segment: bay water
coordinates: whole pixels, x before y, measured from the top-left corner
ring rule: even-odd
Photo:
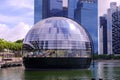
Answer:
[[[18,67],[4,68],[0,69],[0,80],[92,80],[92,78],[95,78],[97,80],[101,79],[104,80],[120,80],[120,61],[96,61],[98,62],[94,62],[94,66],[92,63],[89,69],[80,69],[64,70],[36,70],[26,71],[24,67],[22,66],[23,67]]]

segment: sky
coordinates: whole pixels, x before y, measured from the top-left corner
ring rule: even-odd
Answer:
[[[33,17],[34,13],[34,1],[32,0],[1,0],[0,3],[0,38],[4,39],[8,41],[15,41],[21,39],[23,39],[28,31],[33,25],[34,15]]]
[[[98,0],[98,4],[99,2],[98,7],[98,16],[102,16],[107,13],[107,9],[110,8],[110,2],[117,2],[118,7],[120,4],[120,0]]]
[[[34,21],[34,0],[1,0],[0,5],[0,38],[2,38],[8,41],[15,41],[21,39],[23,39],[24,38],[26,34],[33,25]],[[103,16],[101,15],[106,14],[107,10],[109,7],[110,2],[117,2],[118,5],[120,5],[120,0],[98,0],[98,16]],[[66,3],[63,5],[67,5]]]
[[[21,39],[23,39],[29,30],[33,26],[34,20],[34,0],[1,0],[0,3],[0,38],[4,39],[8,41],[13,41],[11,42]],[[64,0],[64,6],[68,5],[66,4],[67,0]]]

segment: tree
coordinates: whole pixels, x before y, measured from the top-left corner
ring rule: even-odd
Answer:
[[[22,47],[22,44],[23,40],[18,40],[15,42],[10,42],[3,40],[5,39],[0,39],[0,51],[4,51],[2,50],[6,49],[14,51],[21,51]]]
[[[15,43],[23,43],[23,41],[24,39],[20,40],[15,41]]]

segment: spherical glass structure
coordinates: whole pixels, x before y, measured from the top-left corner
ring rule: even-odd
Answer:
[[[82,57],[84,58],[91,57],[92,49],[92,43],[91,39],[89,35],[86,31],[81,25],[74,21],[70,19],[62,17],[52,17],[43,20],[34,25],[30,31],[27,34],[23,42],[23,56],[26,57],[66,57]]]

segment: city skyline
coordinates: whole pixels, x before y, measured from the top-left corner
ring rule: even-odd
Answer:
[[[100,24],[98,28],[98,33],[99,31],[98,35],[98,39],[99,37],[98,42],[99,46],[98,47],[98,53],[101,54],[119,54],[120,48],[119,50],[120,46],[120,37],[119,39],[120,35],[119,36],[120,32],[119,34],[120,30],[119,32],[120,26],[119,27],[120,22],[119,24],[120,19],[119,17],[120,13],[119,15],[120,11],[120,6],[116,4],[118,3],[116,2],[112,2],[108,5],[110,5],[110,8],[107,9],[107,13],[102,16],[99,17],[99,22]]]
[[[9,41],[15,41],[19,39],[23,39],[24,38],[26,34],[33,25],[34,21],[33,18],[34,20],[34,0],[21,0],[21,2],[19,2],[16,0],[3,0],[2,2],[1,0],[0,6],[1,4],[0,11],[1,11],[0,16],[0,38],[2,38]],[[98,6],[99,4],[98,9],[99,9],[98,12],[98,14],[99,12],[98,17],[100,13],[102,15],[105,13],[109,6],[108,5],[108,3],[110,3],[110,1],[115,1],[115,2],[117,1],[119,6],[120,1],[119,0],[104,0],[104,4],[105,2],[107,5],[102,5],[103,2],[101,1],[103,0],[98,0]],[[96,39],[97,42],[98,39],[99,38],[93,35],[94,37],[94,39]],[[105,7],[103,8],[102,6],[103,6]],[[94,34],[96,34],[95,32]],[[104,10],[101,10],[102,9]],[[22,26],[24,27],[21,27]]]

